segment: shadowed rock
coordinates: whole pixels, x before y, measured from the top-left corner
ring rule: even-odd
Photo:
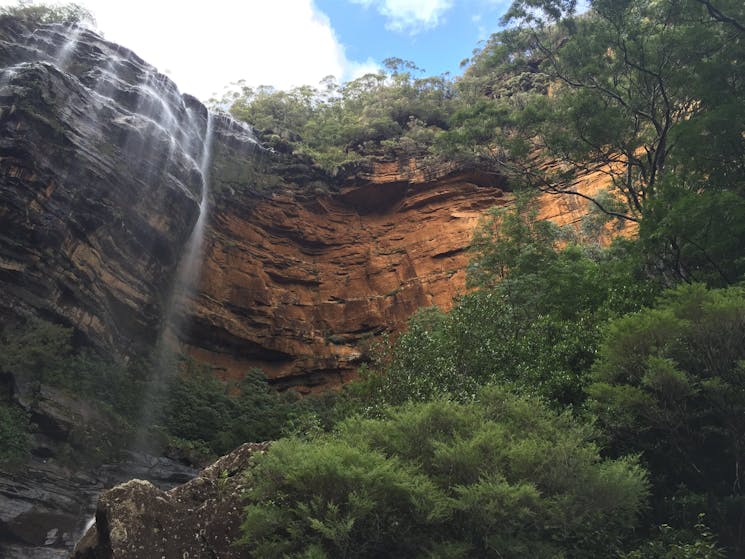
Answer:
[[[257,453],[263,453],[268,447],[268,443],[246,443],[200,472],[194,479],[169,491],[161,491],[148,482],[135,479],[115,487],[101,496],[96,511],[96,522],[80,541],[73,555],[74,559],[170,559],[219,557],[229,559],[245,556],[245,550],[233,543],[240,538],[240,525],[242,521],[244,472],[250,465],[250,458]]]

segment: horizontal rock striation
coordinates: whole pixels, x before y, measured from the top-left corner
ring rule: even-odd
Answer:
[[[39,315],[69,324],[98,346],[124,353],[151,341],[159,326],[163,295],[198,214],[203,181],[197,163],[201,155],[207,112],[196,100],[180,95],[174,84],[128,50],[108,42],[84,28],[49,25],[30,30],[13,18],[0,18],[0,276],[0,315],[7,324],[19,316]]]
[[[505,203],[502,181],[496,175],[427,168],[407,160],[353,169],[348,179],[340,178],[320,193],[304,194],[289,181],[263,198],[218,195],[218,205],[212,219],[200,290],[192,308],[189,344],[193,356],[221,368],[225,376],[236,377],[255,366],[260,367],[279,388],[291,386],[304,390],[338,385],[349,378],[365,357],[365,347],[379,333],[398,330],[416,309],[434,304],[448,309],[454,295],[465,290],[465,270],[473,229],[487,208]]]

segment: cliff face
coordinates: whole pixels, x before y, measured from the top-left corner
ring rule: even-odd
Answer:
[[[19,316],[39,315],[71,325],[95,345],[125,355],[152,342],[158,330],[173,273],[198,214],[204,179],[198,162],[204,158],[208,111],[196,99],[180,95],[174,84],[131,52],[86,30],[50,25],[33,30],[8,17],[0,20],[0,290],[0,316],[9,325]],[[240,130],[224,119],[217,122],[217,136],[234,151]]]
[[[194,358],[214,365],[222,376],[238,377],[254,366],[262,369],[279,388],[292,386],[307,390],[344,383],[364,359],[366,349],[378,333],[399,330],[415,309],[432,304],[448,309],[454,296],[465,291],[465,271],[473,229],[487,208],[510,202],[499,176],[406,160],[357,167],[332,178],[301,158],[258,149],[247,130],[226,117],[213,117],[209,139],[207,110],[195,99],[180,94],[173,83],[131,52],[83,29],[49,25],[33,31],[9,18],[0,21],[0,241],[0,314],[7,325],[24,316],[40,316],[74,326],[82,338],[107,351],[126,356],[151,347],[162,327],[177,268],[197,218],[206,176],[211,188],[199,289],[187,302],[182,341]],[[570,199],[547,198],[543,215],[567,223],[583,213],[585,205]]]
[[[279,387],[292,385],[308,388],[343,383],[358,365],[373,335],[399,329],[417,308],[435,304],[448,309],[453,296],[464,291],[467,250],[475,225],[487,208],[505,201],[498,176],[428,169],[429,177],[413,161],[376,164],[356,171],[350,179],[342,181],[337,193],[304,196],[290,189],[280,190],[264,200],[247,205],[237,198],[213,215],[201,288],[192,311],[191,352],[198,358],[215,364],[231,377],[255,366],[262,368]]]
[[[376,334],[399,331],[415,310],[432,304],[448,310],[454,297],[466,291],[466,269],[473,232],[487,209],[511,203],[512,196],[504,190],[504,181],[497,174],[427,166],[411,159],[356,168],[348,178],[339,180],[338,192],[303,194],[290,183],[261,200],[231,196],[218,197],[218,206],[211,220],[201,286],[192,306],[187,344],[194,358],[215,365],[224,376],[235,378],[254,366],[262,369],[279,389],[290,386],[304,391],[339,385],[349,379],[365,357],[365,353]],[[578,197],[546,195],[540,199],[540,217],[564,225],[576,223],[587,213],[587,202]],[[576,186],[586,194],[594,194],[608,183],[603,172],[582,177]]]

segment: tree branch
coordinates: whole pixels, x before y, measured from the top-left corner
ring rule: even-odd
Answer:
[[[744,25],[732,17],[725,14],[713,5],[710,0],[697,0],[701,4],[705,6],[710,16],[718,21],[732,25],[739,31],[745,33],[745,25]]]

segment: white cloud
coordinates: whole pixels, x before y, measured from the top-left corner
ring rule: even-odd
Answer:
[[[414,34],[426,29],[437,27],[442,21],[444,15],[453,5],[453,0],[352,0],[353,2],[374,8],[388,20],[386,27],[392,30]]]
[[[124,2],[105,0],[76,0],[94,13],[98,26],[106,38],[129,48],[172,78],[181,90],[206,100],[214,93],[221,93],[225,86],[242,79],[249,85],[271,85],[283,89],[306,84],[315,85],[327,75],[335,75],[340,81],[351,79],[378,68],[374,61],[354,61],[347,58],[327,16],[319,11],[312,0],[285,0],[237,2],[233,0],[212,0],[208,2],[192,3],[181,0],[131,0]],[[15,1],[0,0],[0,5],[14,5]]]

